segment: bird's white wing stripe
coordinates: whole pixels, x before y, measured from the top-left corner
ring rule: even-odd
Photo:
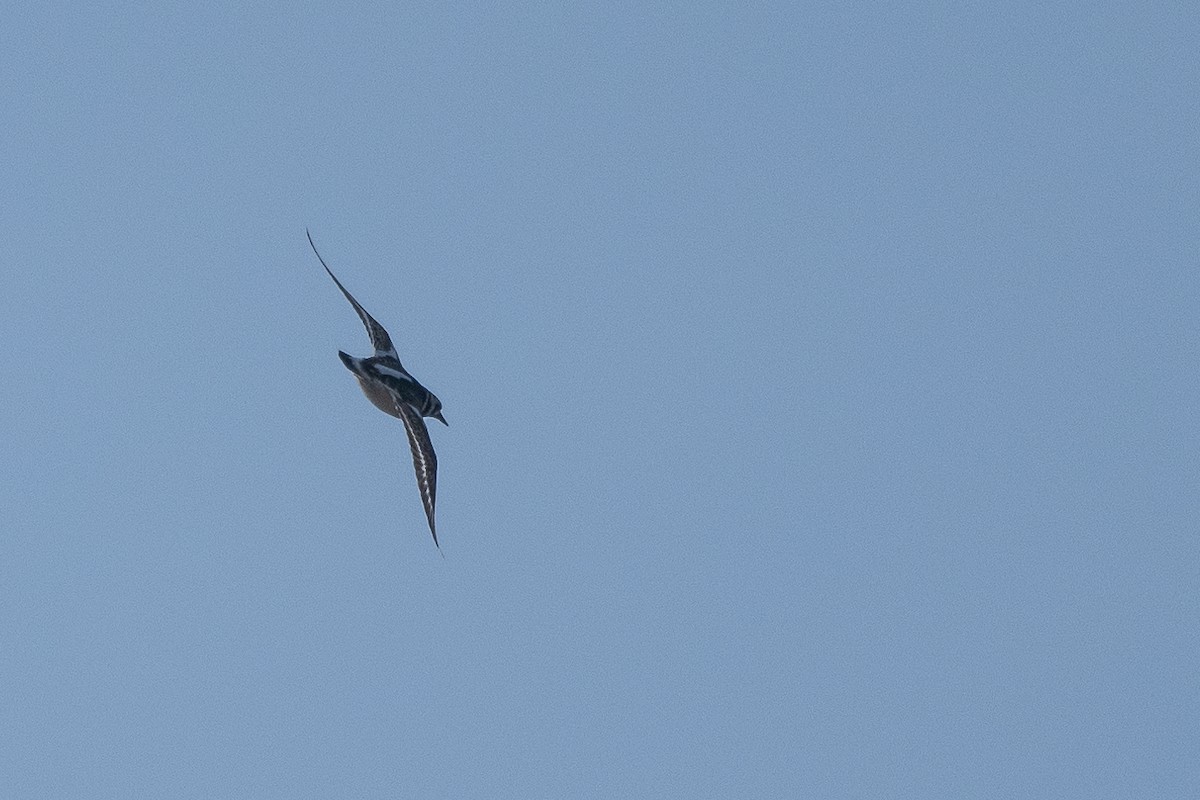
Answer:
[[[414,382],[412,376],[405,371],[396,369],[379,363],[375,363],[374,367],[376,371],[382,374],[410,382]]]

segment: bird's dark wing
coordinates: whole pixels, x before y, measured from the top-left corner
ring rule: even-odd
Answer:
[[[438,546],[434,517],[436,490],[437,461],[427,429],[420,413],[407,403],[401,401],[396,403],[400,418],[404,423],[410,443],[417,483],[435,545]]]
[[[306,230],[310,244],[322,265],[338,287],[354,308],[366,328],[376,355],[398,357],[388,333],[356,300],[344,287],[324,262],[313,242],[310,233]]]

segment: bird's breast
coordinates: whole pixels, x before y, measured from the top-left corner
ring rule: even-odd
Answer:
[[[358,377],[359,384],[367,398],[380,410],[392,416],[399,418],[399,413],[396,408],[396,398],[385,386],[368,378]]]

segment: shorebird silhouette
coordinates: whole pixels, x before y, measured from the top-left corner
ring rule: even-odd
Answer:
[[[388,333],[357,301],[326,265],[306,228],[310,245],[323,267],[358,314],[366,329],[376,353],[369,358],[357,358],[342,351],[338,353],[343,363],[356,377],[364,393],[373,405],[404,423],[411,449],[417,483],[435,545],[439,550],[435,522],[435,508],[437,461],[423,417],[431,417],[447,425],[441,410],[441,401],[413,377],[401,363]]]

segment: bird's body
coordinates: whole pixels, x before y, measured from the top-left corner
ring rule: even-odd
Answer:
[[[385,356],[378,356],[360,359],[339,351],[339,355],[346,367],[357,377],[365,395],[377,408],[394,417],[402,417],[397,410],[397,402],[418,410],[423,417],[431,417],[444,422],[440,411],[441,405],[437,397],[422,385],[405,370],[398,360]]]
[[[356,300],[342,285],[322,259],[309,234],[309,242],[326,271],[359,315],[374,346],[375,355],[365,358],[358,358],[339,351],[339,356],[345,365],[356,377],[364,393],[373,405],[404,423],[412,453],[417,482],[434,542],[438,545],[434,515],[436,488],[437,461],[423,417],[430,417],[447,424],[442,414],[440,400],[420,383],[403,367],[387,332]]]

